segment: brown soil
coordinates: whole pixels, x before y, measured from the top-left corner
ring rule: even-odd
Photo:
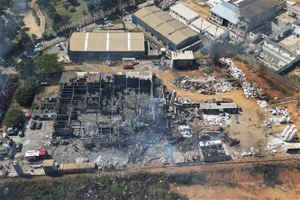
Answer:
[[[29,28],[28,34],[33,34],[37,35],[38,38],[41,38],[43,33],[45,32],[45,19],[39,8],[36,4],[36,0],[32,0],[30,6],[33,9],[35,9],[38,16],[40,20],[40,25],[37,24],[32,12],[34,11],[29,11],[24,18],[25,27]]]
[[[243,63],[235,60],[234,63],[246,74],[247,78],[250,82],[255,82],[259,84],[261,88],[266,90],[269,95],[274,98],[276,97],[280,98],[282,97],[293,96],[297,95],[297,94],[296,90],[292,89],[291,86],[280,80],[267,72],[261,71],[259,67],[254,65],[246,65]]]
[[[203,185],[196,185],[184,186],[176,184],[171,184],[171,191],[187,196],[190,200],[207,199],[300,199],[300,180],[296,177],[299,177],[300,173],[299,171],[295,171],[285,170],[279,172],[278,179],[283,183],[280,185],[275,185],[274,187],[270,187],[264,184],[262,176],[258,175],[254,176],[252,175],[243,167],[235,165],[236,166],[219,165],[221,166],[212,166],[211,171],[205,171],[206,179],[206,183]],[[287,192],[283,191],[283,186],[286,191]],[[246,166],[251,168],[251,165]],[[222,170],[221,167],[225,167]]]
[[[40,28],[36,22],[34,17],[32,13],[32,11],[31,11],[24,17],[24,21],[25,25],[24,27],[28,27],[29,29],[29,31],[27,32],[29,35],[33,34],[37,35],[38,38],[42,37],[42,33],[43,33]]]
[[[196,1],[190,0],[182,0],[183,4],[190,8],[199,14],[201,18],[205,18],[205,19],[209,17],[210,15],[210,10],[208,6],[201,6],[196,3],[198,2]],[[200,2],[202,1],[197,1],[199,2]]]
[[[277,185],[273,188],[267,186],[263,184],[250,183],[246,183],[240,184],[235,188],[231,188],[223,184],[217,184],[213,185],[207,185],[203,186],[199,185],[185,186],[181,186],[171,185],[171,191],[187,196],[189,200],[210,199],[300,199],[300,184],[294,186],[293,188],[291,184]],[[286,188],[287,192],[282,191],[282,187]]]

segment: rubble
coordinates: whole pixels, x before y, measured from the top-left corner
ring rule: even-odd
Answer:
[[[163,58],[160,60],[152,60],[152,65],[153,67],[158,69],[162,71],[165,71],[170,69],[171,68],[171,64],[170,60],[164,59]]]
[[[274,123],[278,122],[282,124],[288,123],[292,123],[293,122],[289,112],[287,108],[281,107],[280,106],[276,106],[276,107],[269,110],[270,113],[274,116],[281,116],[278,118],[270,118],[270,121],[274,121],[272,122]]]
[[[262,108],[267,108],[269,106],[267,102],[264,100],[257,100],[257,105],[258,105]]]
[[[218,115],[205,115],[204,113],[203,117],[204,123],[207,125],[219,125],[223,127],[226,127],[226,121],[229,120],[230,120],[230,115],[227,113],[225,113],[224,116]]]
[[[258,91],[260,91],[259,87],[257,83],[243,82],[242,84],[242,88],[247,99],[248,98],[258,98]]]
[[[209,76],[204,78],[197,78],[185,76],[181,76],[173,80],[173,84],[177,87],[183,90],[187,90],[192,91],[192,92],[197,91],[201,94],[212,95],[218,93],[223,93],[230,92],[232,89],[232,85],[231,83],[224,80],[224,79],[213,76]]]
[[[231,75],[235,78],[241,80],[246,80],[246,76],[233,62],[230,58],[222,58],[221,57],[220,62],[223,64],[227,65],[229,67],[228,70]]]
[[[191,138],[193,133],[191,129],[188,125],[183,125],[179,126],[177,130],[183,135],[183,137],[187,138]]]

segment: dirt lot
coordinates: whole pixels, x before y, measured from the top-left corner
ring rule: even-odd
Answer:
[[[198,0],[195,1],[191,0],[182,0],[183,4],[190,8],[199,14],[201,18],[205,18],[205,19],[209,17],[210,13],[210,10],[208,6],[200,6],[200,5],[196,3],[199,2],[204,2],[200,0],[196,1]]]
[[[42,37],[42,33],[43,33],[39,26],[38,26],[32,13],[32,11],[30,11],[24,18],[25,27],[29,28],[28,34],[30,34],[28,35],[34,34],[38,36],[38,38],[41,38]]]
[[[246,74],[247,78],[250,82],[255,82],[259,84],[261,88],[266,90],[269,95],[274,98],[276,97],[280,98],[281,97],[294,96],[298,93],[294,90],[288,85],[282,81],[264,71],[261,71],[259,67],[250,64],[246,65],[243,63],[235,60],[235,64]]]
[[[171,191],[176,192],[187,197],[192,200],[201,199],[299,199],[300,195],[300,189],[299,180],[294,177],[299,177],[299,171],[295,170],[285,170],[279,171],[277,181],[278,179],[278,183],[271,187],[266,185],[262,176],[258,175],[253,175],[241,167],[235,166],[229,170],[229,166],[223,165],[225,169],[220,170],[221,165],[219,166],[212,166],[214,171],[210,173],[205,173],[206,180],[206,184],[196,185],[185,185],[171,184]]]

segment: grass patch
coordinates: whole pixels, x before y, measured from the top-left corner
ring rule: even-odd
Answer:
[[[284,164],[257,164],[252,168],[251,168],[250,172],[252,175],[256,175],[259,174],[263,176],[264,182],[265,184],[269,186],[273,186],[276,184],[281,184],[281,182],[278,178],[278,174],[281,172],[279,171],[288,167],[288,166]]]
[[[75,7],[71,5],[68,9],[65,9],[62,4],[64,2],[62,1],[57,1],[55,5],[54,3],[54,6],[58,14],[62,16],[63,15],[69,15],[71,19],[71,22],[75,22],[79,20],[84,16],[83,13],[84,10],[87,10],[86,2],[83,0],[78,0],[78,6]],[[71,13],[72,9],[76,10],[73,13],[72,11]]]
[[[120,18],[117,19],[112,22],[114,24],[118,24],[122,23],[122,19]]]

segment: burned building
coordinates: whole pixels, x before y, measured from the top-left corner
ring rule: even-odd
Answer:
[[[217,114],[222,113],[237,114],[238,112],[238,106],[233,102],[232,101],[216,100],[216,101],[201,103],[200,104],[199,109],[205,114]]]
[[[110,73],[67,72],[63,72],[60,81],[60,94],[57,101],[56,117],[54,122],[55,136],[73,136],[82,137],[91,136],[96,137],[102,135],[108,135],[112,138],[122,132],[131,132],[128,129],[140,129],[136,127],[146,127],[152,124],[156,121],[156,114],[154,100],[153,102],[154,90],[153,77],[151,72],[134,72],[118,73],[114,74]],[[133,126],[132,124],[134,120],[136,124]],[[137,131],[131,130],[132,133]]]

